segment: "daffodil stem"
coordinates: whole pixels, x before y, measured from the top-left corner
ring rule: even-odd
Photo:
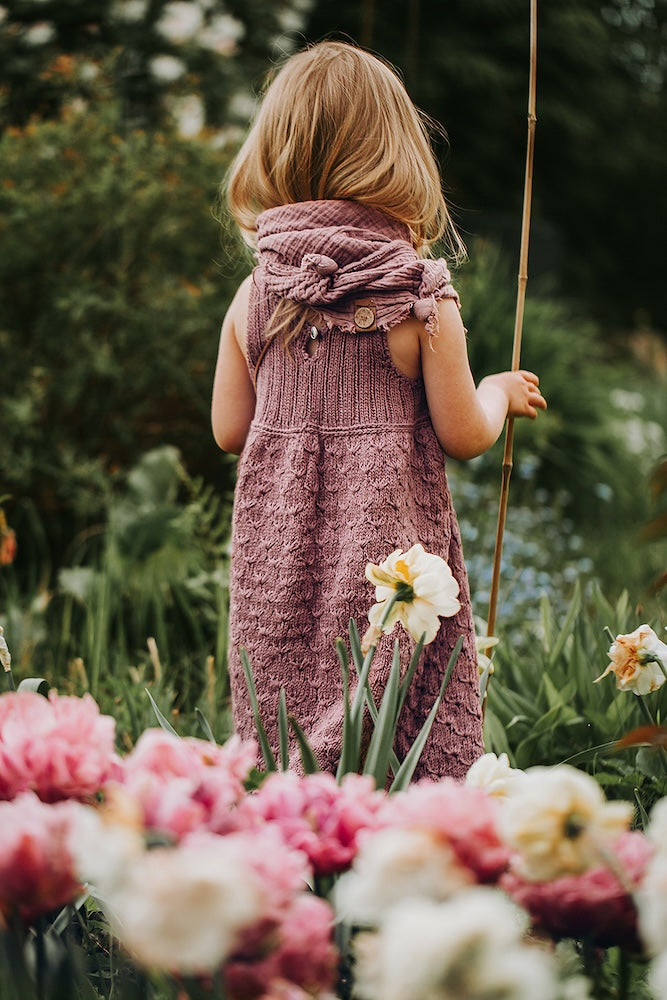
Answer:
[[[11,668],[5,670],[6,675],[8,690],[11,691],[15,691],[16,687]]]
[[[644,715],[648,722],[652,726],[656,726],[656,721],[647,705],[643,696],[639,695],[640,707]]]

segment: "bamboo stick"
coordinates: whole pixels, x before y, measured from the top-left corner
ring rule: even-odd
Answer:
[[[518,281],[512,356],[512,371],[518,370],[520,366],[521,345],[526,288],[528,277],[528,256],[533,178],[534,144],[536,120],[537,18],[537,0],[531,0],[530,13],[530,60],[528,106],[528,125]],[[502,551],[509,493],[509,486],[513,464],[514,418],[510,417],[507,422],[503,457],[501,487],[487,627],[487,637],[494,637],[495,631]]]

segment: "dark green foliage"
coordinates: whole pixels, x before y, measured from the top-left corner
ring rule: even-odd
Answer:
[[[667,94],[664,84],[667,7],[665,0],[639,4],[620,0],[566,0],[538,5],[538,82],[531,274],[556,272],[562,277],[564,290],[592,307],[610,325],[628,325],[644,319],[663,329],[667,322],[662,276],[662,228],[667,209],[666,193],[667,145],[664,134]],[[446,127],[452,150],[440,149],[447,189],[465,232],[501,238],[517,260],[525,157],[530,3],[519,0],[450,0],[445,4],[416,0],[387,0],[381,5],[372,1],[342,0],[338,4],[315,3],[305,30],[313,41],[333,32],[345,33],[398,65],[417,104]]]
[[[209,422],[210,394],[220,321],[246,262],[239,248],[228,242],[222,248],[211,208],[227,159],[204,144],[184,141],[171,134],[134,132],[121,138],[117,133],[113,104],[94,116],[76,115],[8,131],[0,141],[2,184],[0,192],[0,343],[3,355],[3,392],[0,398],[0,480],[16,506],[29,497],[46,522],[49,536],[58,516],[63,532],[100,514],[111,475],[132,463],[143,450],[168,442],[179,447],[192,473],[206,472],[208,480],[226,489],[230,473],[213,442]]]

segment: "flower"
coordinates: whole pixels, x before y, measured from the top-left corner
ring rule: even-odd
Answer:
[[[610,647],[608,654],[611,660],[605,671],[594,682],[599,681],[611,672],[615,674],[617,688],[624,691],[631,690],[638,695],[645,695],[660,688],[665,682],[665,670],[667,670],[667,646],[647,624],[642,624],[632,633],[618,635]]]
[[[14,530],[9,527],[3,510],[0,506],[0,565],[9,565],[14,561],[17,550],[16,536]]]
[[[35,22],[35,23],[24,32],[24,39],[25,43],[31,46],[39,46],[49,43],[54,37],[56,32],[53,24],[45,21]]]
[[[217,16],[204,28],[198,33],[197,40],[202,47],[215,52],[220,55],[230,55],[234,53],[238,42],[242,39],[245,32],[245,28],[242,22],[227,14]]]
[[[659,1000],[664,1000],[667,996],[667,953],[661,953],[651,964],[649,974],[649,984],[652,990],[652,994]]]
[[[198,974],[215,971],[241,941],[241,933],[261,918],[263,890],[261,882],[247,860],[242,844],[230,837],[200,835],[198,839],[173,847],[159,847],[130,856],[122,874],[115,883],[103,880],[105,890],[102,902],[115,934],[137,961],[146,966],[187,974]]]
[[[576,938],[585,937],[604,947],[616,945],[637,948],[637,913],[635,892],[642,882],[646,885],[645,876],[653,851],[650,841],[640,832],[630,831],[623,834],[609,846],[605,859],[583,873],[565,875],[549,881],[537,882],[523,879],[513,871],[503,875],[499,884],[516,902],[528,910],[538,931],[550,933],[555,939],[566,937]],[[667,908],[663,902],[666,884],[664,877],[654,891],[663,921]],[[660,935],[665,938],[664,929]]]
[[[408,900],[390,909],[378,933],[359,935],[356,945],[356,994],[363,1000],[470,1000],[494,1000],[500,996],[518,1000],[549,1000],[555,996],[554,962],[546,952],[522,941],[526,923],[525,916],[497,890],[477,888],[460,894],[448,902],[439,904],[426,900]]]
[[[515,769],[510,766],[507,754],[503,753],[498,756],[493,753],[488,753],[479,758],[470,768],[465,778],[465,784],[482,789],[489,795],[500,797],[506,796],[513,782],[520,781],[525,772],[519,769]]]
[[[0,915],[6,919],[11,912],[18,912],[23,919],[28,922],[74,900],[82,892],[70,848],[70,833],[80,808],[76,803],[66,802],[48,805],[40,801],[34,793],[27,791],[10,802],[0,802]]]
[[[31,691],[6,692],[0,696],[0,800],[12,799],[23,791],[32,790],[46,803],[68,798],[84,799],[94,795],[116,774],[119,765],[114,750],[115,722],[110,716],[100,714],[98,706],[89,694],[79,698],[71,696],[59,696],[52,690],[48,698]]]
[[[480,676],[486,672],[493,673],[494,669],[491,658],[486,653],[487,650],[497,645],[499,641],[499,637],[489,636],[475,636],[475,644],[477,655],[477,663]]]
[[[376,641],[381,632],[391,633],[398,620],[416,641],[423,635],[426,645],[434,640],[440,626],[439,616],[452,617],[461,609],[458,599],[459,586],[445,560],[438,556],[426,552],[421,544],[415,544],[406,552],[398,548],[379,565],[368,564],[365,571],[367,579],[376,586],[376,604],[370,609],[369,616],[370,628],[364,638],[367,649]]]
[[[648,838],[655,850],[644,879],[636,898],[639,911],[641,936],[645,944],[652,954],[667,952],[667,850],[665,837],[667,836],[667,799],[663,798],[654,805],[646,832]]]
[[[469,871],[462,867],[450,845],[431,830],[388,828],[365,837],[352,869],[340,878],[334,888],[334,902],[339,918],[349,924],[357,926],[372,926],[380,923],[388,908],[407,898],[423,898],[442,902],[473,881]]]
[[[377,791],[372,777],[355,774],[345,775],[339,786],[331,773],[318,773],[301,777],[289,771],[269,775],[258,791],[242,801],[233,818],[236,829],[268,822],[277,827],[286,843],[292,848],[304,852],[317,875],[327,875],[342,871],[349,866],[357,852],[359,833],[377,826],[377,815],[385,800],[385,792]]]
[[[379,825],[430,831],[451,847],[459,863],[471,873],[474,881],[481,883],[494,883],[509,863],[510,851],[498,834],[499,803],[480,789],[462,784],[451,778],[444,778],[437,782],[425,780],[411,785],[400,795],[389,796],[378,818]]]
[[[194,737],[180,738],[157,728],[144,731],[133,750],[124,760],[121,780],[125,791],[140,807],[145,827],[169,833],[178,838],[197,830],[207,830],[221,834],[232,827],[231,811],[245,794],[244,781],[257,758],[257,747],[254,741],[242,741],[235,735],[222,747]]]
[[[173,56],[162,54],[151,59],[149,64],[151,72],[154,78],[162,82],[173,82],[183,75],[186,70],[185,64],[180,60]]]
[[[175,0],[164,5],[161,17],[155,26],[158,33],[171,42],[177,44],[191,40],[201,28],[203,21],[203,14],[199,6],[195,3],[186,2],[186,0]]]
[[[11,654],[4,636],[4,630],[2,626],[0,626],[0,663],[5,672],[9,672],[11,669]]]
[[[523,879],[545,881],[570,873],[579,873],[599,863],[610,843],[629,826],[634,814],[633,804],[625,802],[607,802],[599,785],[593,778],[567,764],[551,767],[533,767],[528,769],[522,779],[512,784],[508,795],[503,799],[500,820],[501,832],[506,842],[516,853],[513,862],[514,869]]]
[[[225,967],[224,976],[226,995],[252,1000],[259,998],[263,1000],[306,1000],[313,997],[333,999],[333,989],[339,957],[332,940],[333,913],[326,901],[302,891],[295,896],[283,912],[280,922],[267,939],[262,939],[252,948],[242,948],[231,956]]]
[[[191,138],[200,134],[205,125],[205,107],[200,97],[195,94],[187,94],[169,101],[169,109],[174,120],[178,133],[184,138]]]

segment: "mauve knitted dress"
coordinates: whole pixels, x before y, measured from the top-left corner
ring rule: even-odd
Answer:
[[[407,253],[412,273],[423,266],[407,243],[405,228],[376,211],[348,202],[312,202],[265,212],[258,221],[260,265],[253,274],[247,335],[249,369],[256,374],[256,410],[239,464],[233,515],[229,663],[235,730],[245,737],[256,735],[238,648],[245,645],[255,678],[260,709],[272,746],[277,749],[277,713],[280,688],[285,687],[288,712],[300,722],[324,770],[335,770],[340,753],[342,716],[341,672],[334,645],[337,636],[347,637],[349,619],[354,616],[363,635],[375,594],[364,575],[365,566],[416,543],[447,560],[460,587],[461,612],[444,620],[434,642],[426,646],[406,703],[395,748],[400,760],[412,743],[437,696],[451,650],[461,633],[465,642],[415,776],[461,778],[483,750],[478,675],[470,601],[458,527],[446,479],[444,456],[429,418],[422,379],[412,380],[393,366],[385,333],[428,294],[427,310],[435,305],[432,296],[455,295],[446,275],[434,291],[420,269],[416,281],[392,280]],[[287,350],[280,336],[267,343],[265,331],[279,300],[275,288],[319,309],[317,350],[308,352],[309,325]],[[394,635],[379,640],[371,680],[378,701],[391,659]],[[414,644],[399,624],[396,628],[406,660]],[[363,330],[369,313],[359,313],[360,302],[374,313],[373,329]],[[302,276],[314,269],[314,280],[304,292]],[[298,768],[298,752],[291,747],[291,765]]]

